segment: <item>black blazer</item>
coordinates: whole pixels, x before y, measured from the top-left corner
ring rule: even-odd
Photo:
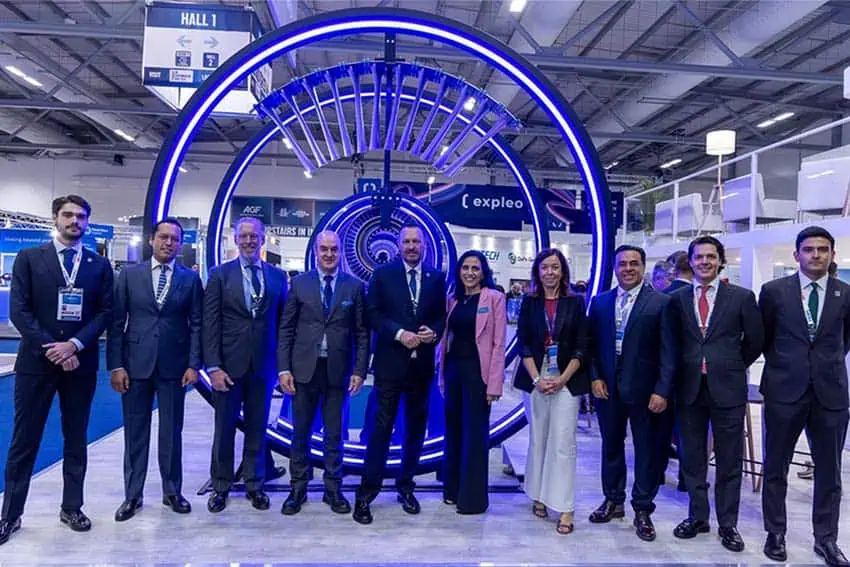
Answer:
[[[584,298],[578,294],[559,298],[554,325],[558,346],[558,369],[562,373],[572,359],[579,359],[580,367],[567,384],[567,388],[574,396],[588,393],[590,389],[589,375],[587,365],[589,360],[587,350],[587,322]],[[546,316],[544,310],[545,299],[529,295],[522,300],[517,326],[517,335],[519,346],[519,357],[524,358],[532,357],[538,369],[542,367],[545,351]],[[514,378],[513,386],[530,393],[534,387],[530,376],[520,360]]]
[[[675,344],[676,340],[674,317],[669,296],[654,290],[648,285],[642,285],[625,326],[622,355],[623,364],[619,381],[616,380],[616,332],[615,305],[618,292],[616,288],[596,296],[591,303],[589,319],[589,332],[590,352],[593,358],[592,378],[604,380],[610,392],[614,393],[627,404],[647,404],[653,392],[669,400],[673,393],[676,358]]]
[[[760,391],[769,402],[793,403],[799,400],[811,385],[820,404],[831,410],[847,410],[848,404],[848,379],[845,357],[850,349],[850,286],[834,277],[828,280],[822,314],[813,343],[809,339],[806,320],[801,300],[802,295],[799,276],[796,274],[766,283],[761,290],[759,302],[765,330],[765,364]]]
[[[747,369],[760,355],[764,340],[764,329],[753,291],[720,281],[714,307],[705,338],[699,327],[694,308],[695,286],[684,287],[671,295],[680,331],[678,344],[679,358],[677,386],[681,403],[691,405],[696,401],[701,383],[701,365],[704,357],[707,365],[707,384],[713,402],[720,407],[734,407],[747,403],[748,392]]]
[[[406,273],[406,266],[401,259],[397,259],[376,269],[370,282],[367,295],[367,318],[375,336],[374,367],[376,383],[404,381],[412,352],[394,338],[400,329],[416,333],[423,324],[433,330],[437,336],[433,344],[419,346],[416,357],[427,361],[433,372],[436,347],[444,331],[446,316],[446,290],[445,275],[440,271],[423,266],[418,307],[415,311],[410,296]]]
[[[680,279],[676,279],[671,282],[670,286],[669,286],[662,292],[669,295],[680,289],[687,287],[692,287],[692,285]]]
[[[316,270],[296,276],[292,281],[281,321],[279,336],[278,361],[279,371],[289,370],[298,383],[308,383],[313,377],[323,337],[327,337],[328,360],[328,383],[340,387],[347,387],[351,374],[366,378],[369,349],[369,335],[365,320],[365,294],[363,284],[355,278],[340,271],[337,276],[330,309],[327,319],[324,314],[319,273]]]
[[[156,303],[152,275],[152,264],[149,260],[143,263],[123,268],[116,281],[113,323],[108,331],[107,352],[107,363],[110,370],[123,367],[132,379],[149,379],[156,370],[160,379],[180,379],[188,368],[199,369],[201,365],[201,332],[203,297],[203,288],[199,275],[175,261],[171,284],[161,310]]]
[[[112,314],[114,273],[108,260],[84,248],[75,287],[83,289],[83,305],[82,320],[78,322],[57,322],[58,290],[66,286],[55,247],[52,241],[38,247],[25,249],[18,253],[14,262],[10,293],[10,320],[21,335],[15,367],[16,372],[36,374],[47,373],[57,369],[44,355],[46,350],[42,345],[53,342],[61,342],[76,338],[84,345],[83,350],[77,353],[80,364],[76,372],[88,374],[96,372],[99,366],[99,338],[108,326]]]
[[[246,305],[243,284],[243,277],[238,258],[213,268],[210,272],[204,298],[202,339],[204,363],[207,368],[218,367],[224,370],[234,379],[254,374],[270,379],[277,379],[277,361],[278,331],[287,291],[286,275],[280,269],[263,262],[263,275],[265,279],[265,294],[254,319]]]

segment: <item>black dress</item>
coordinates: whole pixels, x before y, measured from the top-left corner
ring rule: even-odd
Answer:
[[[485,512],[489,506],[488,493],[489,428],[490,406],[487,402],[487,387],[483,379],[476,342],[476,321],[480,293],[468,297],[457,303],[449,319],[448,328],[452,338],[446,358],[445,383],[446,425],[445,440],[446,454],[444,464],[444,499],[456,502],[458,514],[479,514]]]

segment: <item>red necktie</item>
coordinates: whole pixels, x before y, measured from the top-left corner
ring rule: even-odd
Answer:
[[[710,309],[707,297],[707,292],[710,286],[702,286],[700,296],[698,300],[698,310],[700,318],[700,325],[703,336],[706,336],[708,319]],[[701,371],[703,374],[707,374],[707,366],[704,357],[702,361]]]

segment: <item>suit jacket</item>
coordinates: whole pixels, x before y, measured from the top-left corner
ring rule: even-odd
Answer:
[[[363,283],[342,271],[338,272],[328,317],[324,314],[319,273],[314,270],[293,278],[285,305],[279,333],[278,364],[279,371],[290,371],[298,383],[308,383],[313,377],[323,337],[327,337],[327,360],[329,384],[345,388],[352,373],[365,379],[368,365],[369,335],[365,320],[365,295]]]
[[[707,368],[707,386],[713,402],[720,407],[734,407],[747,403],[748,392],[747,369],[760,355],[764,340],[764,330],[761,317],[753,292],[744,288],[723,282],[718,279],[715,283],[719,282],[714,307],[705,337],[701,332],[694,308],[695,286],[684,287],[671,295],[680,331],[678,344],[680,357],[677,383],[680,401],[689,406],[696,401],[701,385],[701,365],[704,357]]]
[[[589,318],[590,352],[592,356],[592,378],[604,380],[610,392],[615,393],[624,403],[646,405],[653,392],[669,400],[673,394],[676,358],[674,326],[674,317],[669,296],[654,290],[648,285],[643,285],[633,305],[625,327],[622,349],[622,367],[617,381],[615,304],[617,299],[617,288],[598,295],[592,300]]]
[[[583,296],[572,295],[559,298],[554,323],[558,346],[558,370],[563,372],[572,359],[578,359],[581,366],[566,385],[574,396],[590,392],[589,375],[587,365],[589,361],[586,310]],[[517,326],[517,336],[519,343],[519,354],[521,358],[531,357],[538,369],[542,367],[545,354],[545,334],[547,330],[546,316],[544,311],[545,299],[527,294],[521,305]],[[520,390],[531,392],[534,387],[531,377],[521,361],[515,373],[513,385]]]
[[[161,310],[155,300],[151,261],[123,268],[117,279],[115,289],[114,317],[108,333],[107,350],[107,363],[110,370],[124,367],[131,379],[149,379],[156,370],[160,379],[180,379],[188,368],[200,369],[201,365],[201,331],[203,300],[203,290],[199,274],[175,262],[168,293]]]
[[[487,387],[487,395],[502,396],[505,367],[506,302],[505,295],[497,290],[483,287],[480,294],[475,327],[476,343],[483,380]],[[441,387],[444,383],[444,374],[446,355],[451,345],[452,337],[451,333],[445,332],[440,344],[440,354],[439,377]],[[457,303],[453,295],[447,298],[447,309],[446,326]]]
[[[21,335],[15,367],[15,372],[41,374],[58,369],[44,357],[46,350],[42,345],[53,342],[61,342],[75,338],[83,344],[83,350],[77,353],[80,364],[76,372],[89,374],[97,372],[99,365],[99,338],[105,330],[112,316],[114,273],[108,260],[84,248],[75,287],[83,289],[83,307],[81,321],[57,321],[58,289],[66,287],[55,246],[52,241],[38,247],[25,249],[18,253],[14,263],[10,293],[10,319]]]
[[[765,364],[760,391],[767,400],[782,403],[795,403],[812,387],[820,404],[831,410],[848,409],[848,379],[845,357],[850,349],[850,286],[834,278],[828,279],[823,309],[813,342],[809,339],[807,325],[801,299],[802,293],[798,274],[768,282],[762,287],[759,302],[765,330]]]
[[[400,329],[416,333],[423,324],[436,332],[437,338],[434,344],[422,344],[416,350],[416,357],[430,365],[433,373],[436,343],[440,340],[444,332],[446,316],[446,292],[445,275],[437,270],[423,266],[418,307],[414,309],[410,296],[405,265],[400,258],[376,269],[369,285],[367,296],[367,311],[369,323],[375,334],[374,366],[376,383],[389,382],[401,382],[405,380],[412,352],[394,338]]]
[[[207,368],[218,367],[224,370],[234,379],[254,374],[272,379],[277,377],[277,361],[278,331],[287,291],[286,275],[279,269],[264,262],[262,268],[265,281],[265,293],[254,319],[245,302],[242,272],[238,258],[213,268],[210,272],[204,295],[202,339],[204,364]]]
[[[692,287],[692,284],[687,283],[684,281],[677,279],[672,281],[670,285],[662,292],[669,295],[680,289],[687,287]]]

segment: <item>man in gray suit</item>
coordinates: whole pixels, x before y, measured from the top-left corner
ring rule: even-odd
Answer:
[[[347,394],[358,394],[367,369],[369,338],[364,316],[365,293],[361,282],[339,270],[340,239],[336,233],[327,231],[316,235],[315,248],[319,269],[294,277],[285,307],[280,330],[280,346],[278,351],[279,381],[284,392],[294,396],[294,436],[290,462],[292,489],[281,510],[286,516],[298,513],[307,498],[306,491],[310,469],[308,452],[313,419],[320,399],[324,426],[325,493],[322,500],[336,513],[346,514],[351,511],[350,504],[341,493],[342,471],[342,413]]]
[[[265,477],[265,432],[277,370],[278,329],[287,290],[286,276],[281,270],[262,261],[259,256],[265,241],[264,224],[255,218],[242,218],[236,224],[234,238],[239,250],[239,257],[214,268],[210,272],[204,296],[203,319],[203,354],[213,388],[212,398],[215,409],[215,424],[211,468],[213,491],[207,503],[209,512],[216,513],[224,511],[234,480],[234,453],[236,422],[240,412],[244,410],[243,476],[245,480],[248,498],[256,510],[267,510],[271,504],[263,488]]]
[[[155,225],[150,241],[153,251],[152,260],[123,269],[116,282],[114,298],[114,318],[108,334],[107,355],[113,389],[122,394],[125,445],[124,464],[125,499],[115,514],[115,520],[121,522],[132,518],[142,506],[142,495],[147,471],[154,393],[159,401],[158,461],[162,479],[163,503],[177,513],[185,514],[191,511],[190,503],[182,496],[182,435],[186,387],[197,381],[201,360],[202,283],[198,274],[176,262],[176,256],[182,244],[183,228],[176,219],[166,218]]]

